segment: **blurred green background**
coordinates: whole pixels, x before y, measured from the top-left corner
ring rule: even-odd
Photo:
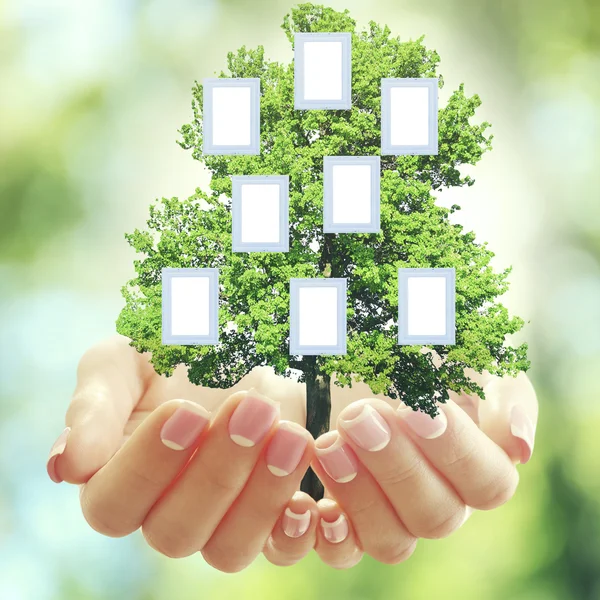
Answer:
[[[262,557],[239,575],[222,574],[205,564],[200,555],[175,562],[148,549],[139,534],[114,541],[90,530],[80,513],[76,487],[51,484],[44,469],[48,450],[62,428],[80,354],[90,345],[114,332],[121,305],[120,286],[133,275],[133,254],[122,234],[144,225],[149,203],[157,196],[189,195],[209,180],[199,164],[176,145],[177,129],[191,118],[191,85],[225,68],[226,51],[263,44],[269,59],[290,61],[293,55],[280,25],[293,3],[273,0],[0,0],[0,521],[0,600],[190,599],[195,598],[459,599],[600,599],[600,72],[600,2],[593,0],[352,0],[327,3],[338,10],[349,9],[361,29],[372,18],[405,39],[426,35],[425,43],[441,53],[442,103],[461,82],[484,100],[478,118],[493,123],[494,148],[471,173],[478,180],[472,188],[440,193],[440,202],[463,206],[453,217],[490,244],[497,269],[513,264],[511,291],[502,299],[511,311],[531,321],[519,337],[531,343],[532,377],[540,400],[540,420],[533,459],[520,469],[521,484],[514,499],[496,511],[476,513],[459,532],[441,541],[421,541],[413,558],[398,566],[381,565],[367,557],[350,571],[336,571],[320,563],[314,552],[293,568],[275,568]]]

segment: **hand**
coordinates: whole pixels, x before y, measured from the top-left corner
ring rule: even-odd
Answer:
[[[314,452],[314,440],[300,423],[305,423],[305,401],[298,384],[274,376],[270,369],[256,369],[230,390],[213,390],[190,385],[184,368],[178,368],[172,378],[160,377],[154,371],[147,358],[129,346],[127,338],[117,336],[88,350],[80,361],[76,390],[66,416],[67,429],[59,438],[48,461],[48,473],[53,480],[81,484],[80,497],[84,517],[94,529],[108,536],[121,537],[141,528],[148,544],[169,557],[182,557],[201,551],[208,563],[225,572],[238,571],[252,562],[269,540],[267,551],[270,560],[279,564],[292,564],[314,548],[319,512],[313,499],[297,490]],[[270,399],[261,402],[261,394],[239,391],[251,388],[268,393]],[[294,536],[308,528],[299,538],[285,535],[283,527]]]
[[[369,546],[370,534],[353,515],[358,509],[341,494],[351,518],[347,518],[331,495],[335,485],[315,460],[312,465],[326,484],[326,498],[316,503],[303,492],[295,492],[287,503],[258,523],[259,532],[243,530],[248,520],[244,511],[234,509],[254,497],[246,492],[250,485],[237,490],[239,502],[215,503],[221,511],[209,510],[205,518],[214,520],[204,546],[182,548],[178,546],[184,538],[175,537],[164,526],[161,535],[178,547],[169,548],[156,541],[145,517],[153,514],[153,507],[178,492],[203,493],[203,478],[197,478],[182,491],[179,482],[188,470],[204,453],[204,445],[211,437],[227,439],[227,431],[218,432],[216,422],[223,429],[228,417],[240,401],[240,395],[227,399],[231,394],[252,387],[280,402],[281,416],[296,424],[305,424],[305,390],[303,385],[275,376],[269,368],[256,369],[230,390],[214,390],[189,384],[185,367],[178,367],[171,378],[157,376],[145,355],[138,355],[125,338],[118,336],[86,352],[78,368],[78,384],[65,421],[70,428],[67,445],[62,434],[51,453],[48,465],[49,474],[55,480],[82,484],[81,498],[84,515],[93,527],[108,535],[122,536],[140,527],[151,545],[168,555],[179,556],[200,550],[210,564],[223,571],[237,571],[251,562],[258,552],[259,540],[267,539],[262,549],[268,560],[279,565],[294,564],[314,547],[324,562],[336,568],[348,568],[362,559],[363,548],[384,562],[397,562],[411,553],[391,559],[386,549],[402,542],[385,536]],[[485,383],[488,400],[480,403],[478,398],[455,397],[455,402],[482,424],[482,430],[513,457],[530,453],[533,441],[533,429],[527,431],[527,421],[522,419],[508,433],[505,426],[507,408],[518,404],[537,421],[537,403],[533,391],[526,378],[520,377],[520,397],[509,396],[515,380],[491,378]],[[148,464],[157,464],[148,448],[166,451],[155,443],[166,420],[177,408],[192,409],[199,405],[218,414],[184,453],[186,457],[169,485],[159,480],[159,490],[146,487],[161,470],[147,468]],[[370,392],[364,384],[355,384],[352,389],[333,387],[332,424],[337,423],[339,412]],[[265,476],[264,456],[255,449],[253,469],[246,464],[244,485],[253,481],[261,467]],[[201,520],[195,495],[190,518],[176,514],[173,521],[180,527],[190,522],[196,527]],[[306,451],[293,475],[296,490],[310,457],[310,439]],[[265,449],[280,426],[274,423],[259,446]],[[237,522],[250,540],[231,534]],[[256,486],[268,501],[272,498],[269,486]],[[393,415],[394,402],[379,396]],[[265,523],[275,516],[280,515],[270,531]],[[364,481],[367,471],[358,470],[357,482]],[[172,402],[168,398],[188,398],[195,406],[183,401]],[[224,460],[224,474],[232,462]],[[531,438],[529,444],[514,435]],[[162,519],[155,519],[151,523],[163,523]],[[195,448],[200,448],[188,462]],[[221,476],[216,467],[212,473]],[[138,489],[137,480],[144,484]],[[344,436],[343,423],[339,428]]]
[[[366,396],[364,387],[353,388],[352,395],[338,393],[332,399],[332,430],[316,440],[317,452],[311,466],[324,484],[328,496],[335,498],[348,517],[350,534],[364,551],[383,563],[396,564],[408,558],[415,549],[418,538],[439,538],[447,536],[463,524],[473,509],[487,510],[499,506],[513,496],[518,483],[517,463],[527,463],[532,453],[538,409],[535,393],[526,375],[522,373],[516,378],[483,376],[470,372],[469,376],[483,387],[487,399],[451,393],[451,400],[440,407],[441,413],[434,419],[383,397],[355,400],[362,393]],[[341,561],[340,567],[352,567],[352,561]]]

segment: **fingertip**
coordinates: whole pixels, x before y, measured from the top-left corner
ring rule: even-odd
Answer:
[[[302,536],[309,528],[311,520],[311,513],[309,509],[302,513],[297,513],[286,507],[282,521],[282,527],[284,534],[291,538],[297,538]]]
[[[535,430],[533,423],[522,406],[516,405],[512,407],[510,415],[510,427],[511,433],[516,441],[516,446],[511,453],[511,458],[518,460],[522,464],[527,463],[531,458],[534,446]]]
[[[188,450],[198,444],[203,432],[209,427],[211,420],[211,413],[200,404],[184,399],[174,399],[166,402],[155,410],[150,423],[163,445],[172,450],[179,452]]]
[[[314,438],[306,428],[299,424],[293,421],[281,419],[277,425],[277,429],[286,429],[303,438],[307,441],[307,445],[311,445],[314,446]]]
[[[328,498],[321,498],[317,504],[319,509],[320,517],[319,523],[323,537],[328,543],[337,544],[343,542],[349,536],[349,527],[348,520],[335,500]]]
[[[295,511],[303,511],[308,509],[318,514],[317,502],[308,494],[306,492],[299,490],[295,491],[287,505],[290,508]]]
[[[350,445],[344,439],[337,430],[331,430],[323,434],[315,441],[315,456],[311,463],[313,469],[321,481],[326,485],[330,480],[334,484],[344,484],[352,481],[357,477],[359,466],[359,461],[358,457]]]
[[[297,563],[314,547],[319,513],[316,503],[307,493],[296,491],[281,514],[268,539],[263,550],[265,557],[272,563],[279,566],[289,566]]]
[[[479,412],[481,430],[499,446],[504,450],[514,464],[528,462],[532,455],[538,418],[538,403],[535,390],[526,373],[520,372],[517,377],[492,377],[485,387],[485,400],[480,403]]]
[[[66,443],[70,434],[71,429],[70,427],[66,427],[53,444],[50,451],[46,467],[47,472],[51,480],[56,483],[61,483],[63,480],[57,470],[56,463],[58,459],[64,452],[66,447]]]
[[[348,569],[359,563],[364,554],[352,530],[349,519],[335,500],[331,498],[322,498],[317,503],[319,511],[319,519],[317,541],[315,549],[323,561],[330,566],[337,569]]]
[[[74,484],[86,483],[111,457],[117,451],[122,433],[109,427],[104,428],[101,422],[95,422],[91,419],[84,419],[76,425],[70,428],[62,452],[51,455],[49,459],[47,469],[52,481],[63,481]]]
[[[298,491],[293,495],[283,513],[281,520],[281,527],[285,535],[290,538],[298,538],[304,535],[315,524],[318,517],[318,510],[315,501],[304,492]]]
[[[335,499],[331,497],[324,497],[318,500],[316,504],[319,511],[319,517],[326,520],[328,522],[335,521],[342,512],[341,508]]]

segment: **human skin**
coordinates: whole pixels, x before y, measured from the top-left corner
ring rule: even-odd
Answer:
[[[331,431],[314,441],[304,427],[306,416],[305,385],[275,375],[270,367],[257,368],[228,390],[203,388],[189,383],[186,366],[178,366],[171,378],[157,375],[145,354],[136,353],[124,336],[114,336],[87,350],[78,366],[77,385],[65,418],[67,427],[51,451],[47,469],[52,480],[79,484],[82,512],[92,528],[108,536],[121,537],[140,528],[149,545],[169,557],[184,557],[200,551],[207,562],[223,572],[237,572],[249,565],[261,551],[272,564],[293,565],[314,548],[324,562],[340,570],[357,564],[365,552],[383,563],[398,564],[413,554],[418,538],[444,538],[462,525],[473,509],[488,510],[508,501],[518,484],[517,464],[527,462],[531,456],[538,410],[536,395],[526,375],[501,379],[485,374],[468,373],[485,389],[486,399],[452,393],[435,421],[383,396],[374,396],[364,384],[332,389]],[[309,463],[325,485],[325,498],[316,503],[298,488]],[[239,405],[242,415],[231,417]]]

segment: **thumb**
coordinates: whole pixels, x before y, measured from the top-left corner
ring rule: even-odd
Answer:
[[[120,447],[125,425],[144,390],[144,379],[141,375],[141,355],[128,345],[128,340],[122,336],[115,336],[89,349],[80,360],[77,372],[77,384],[65,418],[66,427],[52,446],[47,464],[48,475],[55,482],[65,481],[78,484],[84,483],[109,460]]]
[[[485,401],[476,397],[474,401],[477,408],[477,414],[481,430],[506,452],[514,463],[524,464],[530,460],[533,451],[535,434],[538,417],[538,404],[534,388],[525,372],[520,372],[517,377],[489,377],[483,387],[485,395]]]

